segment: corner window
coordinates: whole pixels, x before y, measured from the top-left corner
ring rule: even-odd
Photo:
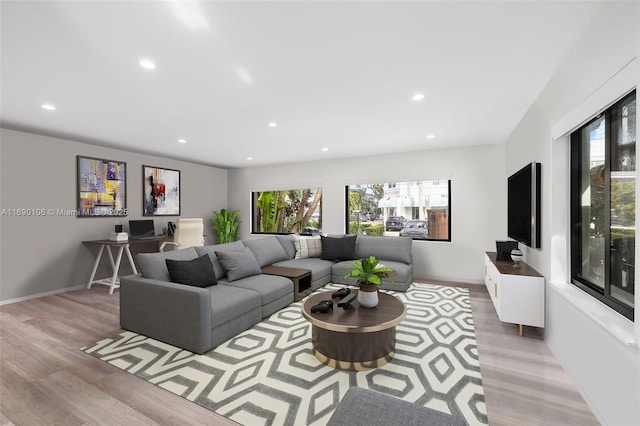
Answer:
[[[451,185],[451,180],[426,180],[402,182],[347,185],[346,190],[346,233],[385,236],[401,236],[418,240],[451,241],[450,199]]]
[[[636,169],[636,93],[633,91],[571,135],[571,269],[572,283],[630,319],[633,319],[635,282],[635,191]]]

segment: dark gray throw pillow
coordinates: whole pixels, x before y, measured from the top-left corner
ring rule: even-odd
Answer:
[[[328,260],[347,260],[356,259],[355,252],[356,235],[351,236],[337,237],[329,237],[321,236],[322,252],[321,259]]]
[[[230,251],[214,251],[227,276],[229,282],[256,275],[261,274],[261,270],[259,264],[250,249],[244,248],[245,249]]]
[[[204,255],[195,259],[186,261],[167,259],[165,260],[172,282],[198,287],[208,287],[218,284],[214,273],[212,264],[208,255]]]

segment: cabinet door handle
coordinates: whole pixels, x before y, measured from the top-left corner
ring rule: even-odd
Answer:
[[[494,295],[497,299],[498,296],[497,289],[497,283],[494,283]]]

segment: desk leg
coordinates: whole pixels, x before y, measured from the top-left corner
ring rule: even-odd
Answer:
[[[100,246],[100,248],[98,254],[94,263],[93,269],[91,274],[90,279],[87,285],[87,289],[90,289],[94,281],[96,272],[104,250],[105,246],[104,244]]]
[[[113,258],[112,251],[110,246],[107,246],[107,251],[108,257],[112,268],[112,272],[117,273],[116,265]]]
[[[113,294],[113,292],[119,282],[118,275],[119,269],[121,262],[123,253],[126,245],[120,246],[118,251],[117,258],[114,265],[114,270],[110,286],[109,294]],[[112,261],[113,264],[113,258],[114,257],[110,256]],[[108,252],[111,252],[110,248]]]
[[[134,274],[138,274],[138,272],[135,264],[130,250],[130,246],[127,244],[125,247],[125,251],[127,255],[130,265]]]

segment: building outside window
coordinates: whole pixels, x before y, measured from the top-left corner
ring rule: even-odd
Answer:
[[[370,184],[353,184],[346,187],[347,212],[346,233],[372,235],[405,236],[417,239],[450,241],[451,228],[450,217],[450,200],[451,182],[447,180],[427,180],[402,182]]]
[[[636,169],[636,93],[633,91],[571,135],[571,276],[574,284],[628,318],[633,320],[635,280],[635,191]]]

